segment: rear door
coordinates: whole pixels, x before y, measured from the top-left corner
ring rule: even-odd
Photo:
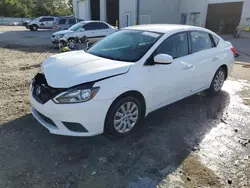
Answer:
[[[108,25],[100,22],[90,22],[92,23],[88,23],[82,27],[85,29],[84,35],[88,38],[90,42],[95,42],[100,39],[104,37],[109,33],[109,29]]]
[[[108,25],[104,23],[100,22],[99,24],[98,22],[98,27],[99,37],[102,38],[112,33],[111,31],[112,31],[109,26],[110,25]]]
[[[221,65],[223,57],[222,58],[223,53],[220,53],[216,43],[213,38],[212,35],[206,32],[200,31],[193,31],[189,33],[191,46],[192,50],[192,54],[188,57],[193,61],[194,69],[195,67],[194,78],[194,82],[192,86],[192,91],[194,92],[198,90],[207,89],[210,85],[213,77],[219,66]]]
[[[46,29],[52,29],[54,20],[56,18],[52,17],[49,17],[45,19],[45,23]]]
[[[63,30],[67,29],[67,19],[65,18],[61,18],[58,23],[59,29],[59,30]]]

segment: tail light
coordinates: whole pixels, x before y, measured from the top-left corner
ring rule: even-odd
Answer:
[[[57,24],[55,28],[58,29],[61,27],[58,25]]]
[[[236,53],[236,48],[234,47],[232,47],[231,50],[234,56],[238,55]]]

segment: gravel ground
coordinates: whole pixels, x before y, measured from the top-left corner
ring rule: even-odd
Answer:
[[[37,46],[42,46],[51,47],[52,45],[50,37],[51,37],[53,32],[50,30],[38,30],[37,32],[33,32],[27,29],[23,26],[0,26],[0,44],[3,45],[11,46],[12,48],[14,47],[16,48],[20,46],[20,45],[32,47]]]
[[[137,132],[122,140],[111,140],[102,135],[90,138],[76,138],[50,135],[31,115],[29,110],[28,93],[29,80],[40,70],[40,63],[47,57],[57,52],[41,48],[17,46],[13,49],[9,48],[0,48],[0,147],[0,187],[19,188],[44,188],[81,188],[86,187],[101,188],[113,188],[127,187],[131,188],[172,187],[250,187],[250,125],[250,108],[249,104],[250,84],[250,69],[248,65],[235,65],[234,71],[220,93],[215,96],[210,96],[205,92],[180,101],[151,114],[146,118]]]

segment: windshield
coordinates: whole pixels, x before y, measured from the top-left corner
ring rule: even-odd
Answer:
[[[135,30],[123,30],[116,32],[104,38],[104,39],[97,43],[87,51],[88,53],[101,57],[115,60],[131,62],[135,62],[142,58],[143,56],[153,45],[162,35],[162,34],[152,32]]]
[[[81,28],[84,24],[85,23],[78,23],[74,25],[69,28],[69,30],[74,31],[76,31]]]

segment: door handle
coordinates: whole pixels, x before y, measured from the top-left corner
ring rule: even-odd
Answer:
[[[219,59],[219,57],[215,57],[211,60],[214,61],[220,60]]]
[[[193,68],[194,66],[190,64],[186,65],[183,69],[184,70],[188,70]]]

